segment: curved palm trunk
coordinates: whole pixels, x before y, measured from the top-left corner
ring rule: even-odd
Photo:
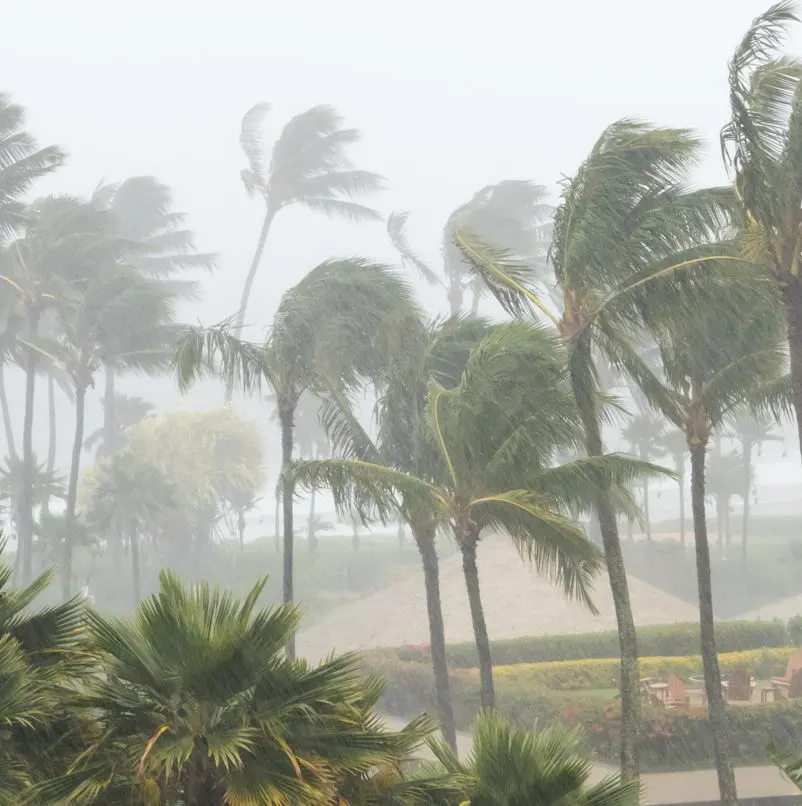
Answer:
[[[16,450],[12,423],[11,420],[5,385],[4,372],[4,365],[0,363],[0,409],[2,413],[3,424],[7,448],[8,455],[12,457],[16,457]]]
[[[495,700],[491,648],[481,598],[477,562],[478,535],[472,530],[457,536],[462,558],[463,571],[468,597],[479,664],[480,680],[480,700],[483,708],[495,708]]]
[[[784,287],[784,301],[786,310],[787,334],[789,347],[790,371],[800,453],[802,458],[802,279],[796,277]]]
[[[243,326],[247,308],[254,281],[262,258],[271,224],[275,214],[268,207],[265,213],[257,244],[241,295],[240,304],[235,320],[233,331],[234,335],[240,336]]]
[[[753,446],[751,440],[744,439],[743,474],[744,472],[742,493],[743,503],[741,541],[741,559],[746,562],[747,554],[748,526],[750,514],[750,496],[752,477],[752,470],[751,461]]]
[[[75,431],[72,452],[67,502],[67,516],[68,526],[65,540],[62,588],[65,599],[69,599],[71,595],[73,552],[74,548],[74,534],[76,523],[77,486],[80,469],[80,462],[84,436],[86,386],[78,382],[75,392]]]
[[[104,390],[103,413],[103,440],[104,454],[108,456],[116,451],[116,435],[115,424],[116,420],[115,403],[115,377],[113,365],[107,362],[104,369]]]
[[[294,485],[288,470],[292,460],[293,445],[294,411],[290,409],[280,409],[279,414],[281,429],[282,459],[283,555],[283,603],[292,603],[294,599],[293,583],[294,579],[294,553],[293,508]],[[295,637],[294,634],[289,640],[286,650],[290,659],[295,659]]]
[[[737,797],[734,774],[729,753],[729,741],[719,665],[715,641],[710,554],[705,509],[705,461],[706,445],[702,442],[690,444],[691,456],[691,493],[699,601],[701,650],[709,716],[714,738],[714,748],[721,801],[726,806],[737,806]]]
[[[18,549],[21,553],[22,584],[29,584],[33,576],[33,482],[35,470],[32,442],[37,358],[35,353],[32,349],[27,356],[26,367],[26,380],[25,407],[22,442],[24,479],[19,499],[18,520]],[[31,332],[38,330],[38,321],[31,321]]]
[[[637,744],[640,721],[639,670],[636,632],[617,521],[608,489],[600,488],[596,501],[596,509],[617,622],[621,661],[621,775],[628,780],[639,777],[639,766]],[[589,385],[581,375],[582,369],[577,363],[590,367],[590,355],[580,356],[579,362],[571,362],[570,379],[574,396],[577,402],[585,433],[586,449],[589,457],[603,456],[603,445],[599,423],[597,417],[595,399],[588,396]]]
[[[446,742],[453,751],[457,753],[456,733],[450,689],[442,608],[439,579],[439,563],[434,540],[434,529],[426,530],[412,528],[412,533],[421,556],[424,575],[430,640],[430,649],[439,719],[442,734]]]

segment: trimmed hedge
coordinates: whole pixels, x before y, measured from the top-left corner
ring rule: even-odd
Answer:
[[[616,701],[596,698],[574,691],[550,691],[506,675],[496,675],[497,709],[518,725],[527,728],[538,722],[542,725],[558,720],[569,727],[582,726],[587,748],[600,762],[617,765],[620,744],[620,711]],[[643,711],[638,745],[642,771],[665,771],[712,767],[714,763],[712,732],[704,710],[670,710],[648,708]],[[797,699],[756,707],[727,709],[732,742],[732,760],[737,765],[766,764],[766,749],[770,744],[796,751],[802,743],[802,700]],[[369,670],[383,675],[388,683],[381,705],[385,713],[410,718],[425,710],[434,716],[437,712],[431,668],[426,664],[386,657],[370,659]],[[479,681],[477,675],[465,670],[455,670],[451,676],[451,690],[456,723],[459,729],[468,730],[480,707]]]
[[[493,664],[502,665],[619,657],[619,639],[616,631],[554,636],[538,636],[496,641],[492,643]],[[716,624],[716,641],[719,652],[725,653],[760,649],[785,647],[791,643],[785,622],[775,621],[744,621],[722,622]],[[641,656],[682,657],[700,654],[699,626],[696,622],[638,628],[638,648]],[[449,645],[447,649],[448,664],[454,668],[472,668],[478,665],[475,645],[471,642]],[[390,650],[376,650],[380,654],[392,653],[402,660],[419,660],[429,653],[425,647],[406,646]]]
[[[619,685],[619,660],[614,658],[510,665],[495,667],[494,672],[496,680],[508,680],[526,687],[544,688],[554,690],[608,689]],[[726,674],[743,667],[750,675],[764,679],[783,673],[793,648],[780,648],[718,654],[722,673]],[[702,664],[700,655],[679,657],[639,657],[639,669],[642,677],[664,677],[672,675],[685,679],[692,675],[702,675]]]

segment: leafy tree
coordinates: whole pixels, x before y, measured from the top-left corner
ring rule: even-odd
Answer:
[[[427,436],[436,448],[437,464],[432,480],[372,461],[342,459],[298,462],[292,477],[305,487],[323,486],[330,489],[339,512],[354,507],[365,514],[375,509],[383,520],[398,509],[398,495],[410,509],[428,513],[429,522],[451,529],[460,549],[479,661],[482,706],[493,707],[495,702],[489,639],[481,600],[476,552],[480,538],[493,530],[509,535],[523,556],[567,595],[591,608],[590,585],[598,566],[597,552],[579,527],[563,513],[589,507],[603,478],[618,485],[651,468],[639,462],[616,456],[594,457],[556,466],[552,464],[558,448],[577,443],[579,426],[554,340],[542,332],[519,323],[497,328],[472,350],[459,384],[450,390],[433,383],[425,412],[430,427]]]
[[[229,390],[237,386],[248,392],[261,390],[263,382],[269,386],[278,411],[281,434],[283,471],[291,464],[295,442],[295,421],[299,399],[304,392],[321,390],[342,394],[359,386],[362,380],[378,376],[391,345],[386,342],[386,335],[414,309],[410,288],[387,267],[360,259],[324,261],[283,296],[268,338],[263,346],[240,341],[226,327],[190,329],[181,339],[174,359],[180,387],[184,390],[203,374],[219,374]],[[283,521],[283,595],[285,603],[293,602],[294,546],[293,502],[294,490],[291,474],[282,474],[281,486]],[[293,656],[294,645],[287,648]]]
[[[783,372],[784,359],[780,341],[782,329],[776,298],[766,288],[764,297],[756,294],[747,275],[746,281],[702,284],[694,298],[688,299],[681,306],[655,308],[650,319],[651,331],[660,348],[663,378],[658,377],[632,353],[622,356],[622,360],[652,404],[673,424],[685,433],[691,458],[691,489],[700,615],[701,648],[709,715],[713,729],[717,770],[722,803],[735,804],[737,800],[731,761],[715,636],[709,544],[705,508],[705,481],[706,455],[711,434],[725,425],[728,418],[752,397],[758,398],[762,385],[775,379]]]
[[[799,234],[802,218],[802,67],[799,60],[776,54],[790,22],[797,20],[794,2],[782,0],[755,19],[736,49],[729,66],[729,94],[731,118],[720,134],[725,163],[731,169],[741,213],[740,232],[742,254],[763,268],[763,276],[771,278],[780,293],[785,310],[790,361],[791,386],[800,442],[802,447],[802,277],[799,272],[802,255]]]
[[[292,118],[284,127],[272,146],[269,164],[265,160],[266,149],[261,130],[264,118],[270,109],[269,103],[261,103],[249,110],[242,120],[240,142],[248,165],[240,173],[247,192],[260,197],[264,204],[264,217],[256,248],[243,289],[239,308],[234,320],[236,336],[242,329],[252,288],[274,218],[283,209],[296,204],[328,216],[344,217],[354,221],[379,219],[379,213],[357,201],[361,197],[375,192],[383,188],[383,179],[376,174],[356,169],[345,151],[360,140],[359,130],[343,128],[342,117],[330,106],[315,106]]]
[[[556,292],[544,287],[543,277],[509,252],[488,245],[465,229],[455,234],[455,242],[471,269],[482,277],[504,309],[519,317],[532,315],[547,320],[558,330],[568,350],[570,382],[583,423],[587,454],[592,457],[603,454],[601,424],[605,401],[599,390],[597,360],[609,352],[609,345],[630,340],[642,317],[641,305],[656,299],[678,273],[694,278],[711,257],[721,253],[722,245],[710,242],[728,225],[731,194],[728,189],[685,190],[688,172],[700,155],[699,139],[686,130],[656,128],[637,121],[622,120],[605,129],[577,173],[563,184],[562,200],[555,213],[553,241],[550,256],[556,279]],[[639,720],[639,681],[636,635],[616,518],[609,493],[601,489],[596,508],[617,619],[621,646],[622,770],[626,776],[637,775],[636,738]],[[557,293],[556,305],[548,305]]]
[[[88,614],[91,646],[98,655],[101,673],[87,677],[85,703],[97,716],[96,726],[87,735],[87,745],[66,774],[43,784],[36,793],[44,802],[99,803],[138,801],[205,806],[228,803],[312,804],[343,801],[339,793],[364,786],[381,766],[399,763],[422,739],[429,725],[421,718],[399,733],[382,731],[374,709],[382,688],[376,681],[360,678],[355,656],[335,657],[315,667],[285,657],[283,650],[300,617],[293,605],[263,610],[256,605],[266,583],[263,578],[242,600],[202,582],[186,589],[172,573],[162,572],[160,593],[144,601],[130,619],[108,619],[94,612]]]
[[[462,763],[453,751],[442,745],[433,746],[441,766],[463,786],[463,801],[474,806],[523,806],[527,804],[554,806],[567,803],[591,806],[631,806],[638,803],[640,792],[636,782],[623,780],[618,776],[610,777],[595,785],[590,783],[592,765],[582,751],[580,734],[555,726],[545,730],[526,731],[512,727],[503,717],[491,712],[479,715],[473,725],[473,749],[470,758]]]

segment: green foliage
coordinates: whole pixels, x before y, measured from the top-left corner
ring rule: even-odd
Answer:
[[[499,640],[492,642],[493,661],[500,666],[523,663],[536,663],[608,658],[618,658],[620,649],[618,635],[615,631],[570,635],[536,636]],[[802,631],[798,627],[800,640],[796,640],[792,627],[793,618],[787,628],[780,620],[745,622],[734,621],[720,622],[716,625],[716,641],[719,652],[726,653],[768,648],[778,648],[790,645],[802,645]],[[643,626],[638,629],[638,645],[641,656],[682,656],[699,654],[699,625],[695,623]],[[447,645],[447,659],[452,668],[471,668],[477,666],[477,656],[473,642]],[[424,651],[411,647],[401,647],[394,650],[378,650],[380,654],[396,654],[401,660],[420,660]]]

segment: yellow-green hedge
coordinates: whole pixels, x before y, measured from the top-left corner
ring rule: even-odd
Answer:
[[[517,664],[495,667],[496,678],[553,690],[605,689],[618,686],[619,660],[611,658]],[[767,678],[783,672],[788,658],[795,648],[776,648],[763,650],[752,650],[720,654],[719,659],[722,673],[726,674],[738,668],[746,668],[751,675],[760,678]],[[663,677],[673,674],[685,680],[692,675],[702,675],[701,656],[684,656],[680,657],[643,657],[639,659],[641,677]]]

